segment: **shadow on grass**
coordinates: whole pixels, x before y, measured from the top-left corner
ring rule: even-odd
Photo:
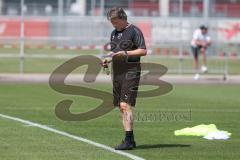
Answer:
[[[160,148],[164,148],[179,147],[189,147],[192,145],[180,144],[146,144],[142,145],[138,145],[136,149],[147,149]]]

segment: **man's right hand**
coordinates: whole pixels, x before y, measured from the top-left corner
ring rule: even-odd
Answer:
[[[105,68],[108,68],[108,64],[111,63],[111,60],[106,58],[101,62],[101,66]]]

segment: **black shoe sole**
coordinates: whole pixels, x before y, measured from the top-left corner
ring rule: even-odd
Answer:
[[[123,145],[124,141],[123,140],[122,144],[121,144],[115,147],[115,150],[133,150],[131,149],[136,148],[136,144],[134,141],[132,144],[123,146],[120,145]]]
[[[129,148],[115,148],[115,150],[133,150],[133,147]]]

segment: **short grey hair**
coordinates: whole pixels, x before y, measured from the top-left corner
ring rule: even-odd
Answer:
[[[110,20],[114,18],[118,18],[123,20],[127,20],[127,16],[124,10],[123,9],[123,8],[118,7],[114,7],[110,9],[109,9],[107,13],[107,19]]]

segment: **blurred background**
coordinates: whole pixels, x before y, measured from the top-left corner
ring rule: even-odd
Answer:
[[[160,63],[168,67],[170,74],[190,74],[194,73],[192,66],[193,59],[190,48],[190,43],[192,36],[194,30],[203,24],[209,26],[209,33],[213,41],[212,45],[208,51],[208,60],[209,74],[217,74],[226,76],[230,74],[240,74],[239,68],[240,66],[240,0],[138,0],[120,0],[116,1],[104,0],[40,0],[0,0],[0,73],[51,73],[58,66],[68,59],[75,56],[85,54],[100,55],[104,53],[103,45],[109,41],[110,34],[113,29],[111,25],[106,18],[106,13],[109,8],[116,6],[123,7],[128,15],[128,21],[136,25],[143,31],[147,45],[149,55],[142,61]]]

